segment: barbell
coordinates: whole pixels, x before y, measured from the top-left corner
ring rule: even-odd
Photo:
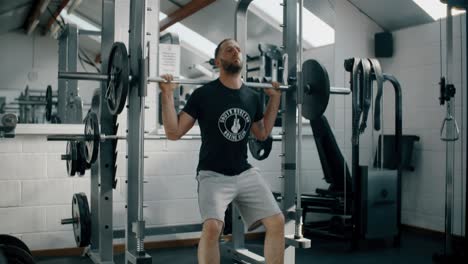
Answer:
[[[107,74],[72,72],[58,72],[58,79],[70,79],[96,81],[107,81],[107,86],[105,96],[110,113],[114,115],[119,115],[125,106],[130,82],[133,80],[129,67],[128,53],[124,43],[116,42],[113,45],[109,56]],[[302,115],[306,118],[312,120],[321,116],[324,112],[328,103],[330,93],[335,94],[348,94],[352,91],[346,88],[331,88],[326,70],[317,60],[307,60],[304,64],[303,72],[305,89],[304,90],[304,105],[308,112]],[[182,84],[203,85],[213,80],[176,79],[171,82]],[[248,87],[266,89],[272,88],[270,83],[265,83],[243,82]],[[160,77],[148,77],[146,82],[168,82]],[[290,90],[294,85],[280,85],[279,90],[284,91]]]
[[[109,135],[101,134],[100,131],[97,113],[90,111],[85,118],[84,130],[84,134],[62,134],[48,135],[46,140],[53,141],[68,141],[67,146],[67,153],[62,156],[62,160],[67,160],[67,171],[69,176],[74,176],[77,171],[82,176],[85,169],[88,169],[90,164],[94,163],[97,159],[99,151],[100,143],[107,140],[126,140],[127,136]],[[271,137],[264,142],[253,139],[249,139],[249,146],[252,154],[255,158],[260,160],[266,158],[271,150],[271,144],[273,140],[280,141],[281,137]],[[143,140],[162,140],[167,139],[167,136],[145,136]],[[188,140],[201,139],[201,136],[182,136],[181,140]],[[87,165],[82,162],[86,161]]]
[[[110,135],[100,134],[99,123],[97,113],[90,111],[85,118],[84,123],[84,134],[56,134],[47,136],[47,141],[67,141],[82,142],[82,154],[85,160],[89,165],[96,161],[99,150],[100,141],[101,142],[108,140],[126,140],[127,136]],[[67,154],[61,157],[62,159],[67,161],[79,159],[80,146],[74,146],[70,143],[67,147]],[[168,139],[165,136],[146,136],[144,140],[155,140]],[[196,139],[201,138],[198,136],[185,136],[180,139]],[[75,149],[79,149],[78,150],[75,155]],[[73,166],[69,165],[71,169]]]

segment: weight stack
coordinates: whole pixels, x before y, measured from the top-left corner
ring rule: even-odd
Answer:
[[[380,170],[370,169],[366,166],[360,166],[361,178],[361,188],[362,192],[361,197],[361,229],[364,239],[393,238],[398,235],[397,206],[397,170]]]

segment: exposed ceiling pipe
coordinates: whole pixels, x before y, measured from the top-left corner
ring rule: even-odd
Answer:
[[[54,23],[57,19],[57,18],[65,7],[69,4],[70,0],[63,0],[60,4],[58,8],[55,11],[51,17],[48,21],[48,23],[43,33],[44,34],[46,34],[51,28]]]

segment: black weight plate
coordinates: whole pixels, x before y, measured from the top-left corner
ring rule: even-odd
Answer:
[[[0,261],[6,261],[4,262],[0,262],[0,263],[17,264],[34,264],[35,262],[31,254],[30,254],[22,248],[11,245],[0,244]]]
[[[77,145],[77,150],[78,148],[77,155],[77,168],[78,176],[82,176],[85,174],[86,170],[90,168],[90,164],[88,164],[85,158],[84,153],[84,143],[82,142],[78,142]]]
[[[101,93],[101,89],[99,88],[95,90],[92,98],[91,107],[91,111],[95,112],[98,116],[99,118],[100,114],[100,102],[101,98],[100,97]]]
[[[250,151],[252,156],[256,159],[258,160],[262,160],[266,159],[269,155],[271,151],[272,147],[273,139],[270,134],[270,136],[264,141],[262,141],[258,140],[252,136],[250,137],[248,142]]]
[[[51,85],[48,85],[46,89],[46,105],[45,110],[46,119],[47,121],[51,121],[52,115],[52,103],[53,105],[52,98],[52,89]]]
[[[29,255],[33,255],[32,254],[30,250],[24,242],[18,238],[17,237],[5,234],[0,234],[0,244],[15,246],[22,249],[28,253]]]
[[[77,169],[78,165],[77,161],[78,157],[78,151],[77,142],[73,141],[67,141],[66,152],[67,157],[68,157],[66,161],[67,172],[68,176],[75,176]]]
[[[54,124],[60,124],[61,122],[60,118],[56,115],[52,115],[51,119],[51,123]]]
[[[86,161],[90,164],[94,163],[97,159],[98,155],[100,140],[99,124],[97,114],[93,112],[89,112],[85,119],[85,125],[84,134],[86,139],[84,142],[84,156]]]
[[[8,114],[4,114],[1,121],[4,127],[6,127],[11,128],[11,129],[16,127],[18,121],[16,115],[12,113],[6,113]]]
[[[91,221],[89,207],[87,198],[84,193],[77,193],[73,195],[72,204],[72,219],[76,220],[73,224],[73,229],[76,243],[78,247],[84,247],[90,245],[91,231]]]
[[[83,163],[82,167],[86,170],[91,168],[91,164],[86,161],[85,154],[85,143],[83,142],[79,142],[78,144],[78,148],[79,158],[80,158],[82,163]],[[80,169],[77,170],[80,171]]]
[[[328,74],[324,66],[317,61],[312,59],[303,62],[302,73],[304,89],[304,96],[302,112],[302,116],[310,120],[314,120],[319,117],[322,116],[326,109],[329,101],[330,93],[330,83]]]
[[[124,43],[119,42],[115,42],[112,48],[109,56],[108,69],[107,76],[108,74],[108,80],[106,92],[106,99],[109,110],[111,114],[116,115],[120,114],[125,106],[126,101],[128,92],[129,82],[129,65],[128,54]]]

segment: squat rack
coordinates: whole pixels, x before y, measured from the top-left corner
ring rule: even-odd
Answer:
[[[155,17],[159,17],[159,0],[150,1],[153,6],[147,8],[145,0],[130,1],[129,57],[130,64],[129,77],[117,73],[107,76],[96,74],[91,75],[59,72],[59,78],[96,80],[109,82],[101,82],[101,95],[106,95],[112,82],[129,81],[130,89],[127,99],[127,118],[128,122],[127,141],[127,218],[125,230],[125,263],[151,263],[151,257],[144,252],[144,235],[149,233],[153,235],[167,232],[167,228],[146,228],[143,216],[144,120],[146,88],[147,83],[158,79],[147,77],[147,59],[145,55],[146,36],[145,17],[147,13]],[[282,88],[287,92],[283,100],[286,109],[283,113],[282,150],[282,176],[284,180],[284,189],[282,207],[286,220],[285,232],[286,236],[285,263],[295,263],[295,248],[303,248],[310,247],[310,241],[302,236],[302,210],[300,204],[301,197],[299,172],[301,155],[301,143],[296,148],[296,125],[298,125],[299,140],[301,136],[302,116],[296,117],[296,105],[300,113],[304,95],[301,75],[302,61],[302,46],[301,23],[299,23],[299,46],[297,42],[298,32],[297,27],[298,7],[299,3],[299,17],[302,16],[302,0],[284,1],[283,48],[288,57],[286,73],[282,80],[293,84]],[[123,234],[118,230],[112,231],[112,207],[113,203],[112,188],[116,186],[114,181],[116,154],[114,141],[110,140],[101,142],[98,162],[93,163],[91,170],[91,206],[95,213],[91,214],[92,221],[91,243],[88,254],[95,263],[113,263],[112,237]],[[236,209],[233,215],[233,242],[223,245],[223,251],[234,259],[242,262],[247,261],[251,263],[264,263],[264,258],[248,251],[244,245],[244,227]],[[102,15],[103,19],[102,31],[101,54],[113,53],[115,1],[103,1]],[[252,0],[239,0],[235,18],[235,34],[241,48],[245,50],[247,26],[247,9]],[[108,102],[108,96],[100,96],[100,118],[101,130],[104,135],[115,135],[117,131],[115,114],[105,106]],[[109,69],[109,58],[103,58],[102,65],[103,72]],[[175,226],[170,229],[176,231],[187,231],[187,226]],[[338,89],[332,93],[348,94],[350,90]],[[199,231],[198,226],[190,225],[188,229],[192,231]],[[314,90],[308,90],[308,95],[314,94]],[[154,45],[157,54],[159,45]]]

